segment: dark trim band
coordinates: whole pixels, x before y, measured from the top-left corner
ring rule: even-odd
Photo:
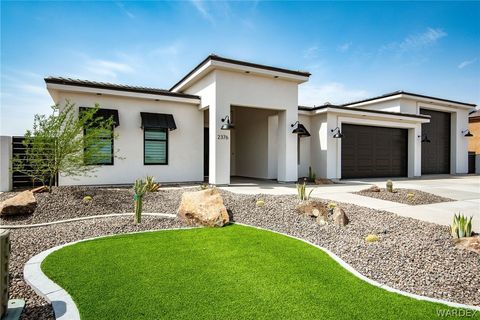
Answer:
[[[179,81],[170,88],[170,91],[174,90],[176,87],[210,60],[212,60],[234,64],[239,65],[256,68],[286,73],[306,77],[310,77],[311,73],[286,69],[282,68],[264,65],[249,62],[238,60],[221,57],[214,54],[208,56],[193,69],[188,73]]]

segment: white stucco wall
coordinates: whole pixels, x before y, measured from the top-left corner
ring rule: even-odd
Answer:
[[[298,165],[298,176],[303,177],[308,176],[309,170],[309,166],[310,168],[312,162],[311,155],[311,143],[312,137],[299,137],[299,147],[300,157],[301,158],[297,159]],[[304,115],[298,115],[298,121],[305,126],[312,136],[311,127],[311,123],[310,121],[311,117]],[[318,176],[319,176],[316,170],[312,166],[312,171]]]
[[[12,149],[12,136],[0,136],[0,192],[10,191],[12,188],[12,175],[10,171],[11,167]]]
[[[327,142],[328,138],[327,133],[327,114],[326,113],[322,114],[318,114],[310,117],[310,129],[309,131],[311,135],[310,140],[310,155],[312,170],[316,173],[317,177],[321,177],[323,178],[327,177]]]
[[[114,159],[114,166],[99,166],[95,173],[95,177],[68,177],[60,176],[59,181],[60,185],[79,185],[90,184],[94,185],[111,184],[131,184],[135,179],[144,177],[148,175],[154,176],[158,182],[203,181],[203,111],[199,111],[198,106],[193,104],[159,101],[148,99],[140,99],[102,95],[61,92],[58,97],[60,102],[67,99],[79,106],[90,107],[97,103],[103,108],[118,110],[120,125],[114,129],[118,135],[118,139],[114,141],[114,148],[119,150],[118,155],[124,159]],[[164,113],[173,114],[178,129],[169,132],[168,151],[168,165],[143,165],[143,130],[141,126],[140,112]]]
[[[209,183],[220,185],[230,183],[231,165],[231,132],[220,129],[222,125],[221,119],[230,114],[232,106],[247,107],[274,110],[278,111],[277,150],[277,180],[282,181],[296,181],[298,172],[296,150],[297,144],[296,135],[292,134],[290,126],[297,120],[298,112],[298,83],[282,79],[227,70],[215,69],[184,92],[201,96],[202,104],[209,107],[210,146],[209,177]],[[237,158],[235,159],[235,173],[240,175]],[[213,80],[215,89],[206,89]],[[252,168],[252,172],[258,172],[257,168]],[[237,138],[234,142],[237,146],[239,142]],[[268,133],[264,134],[267,142]]]

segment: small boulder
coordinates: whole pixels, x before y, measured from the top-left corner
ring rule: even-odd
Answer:
[[[330,179],[320,178],[316,178],[314,182],[315,182],[316,185],[329,184],[334,184],[334,182]]]
[[[0,215],[12,215],[29,214],[33,213],[37,205],[37,202],[32,192],[33,191],[23,191],[13,197],[6,200],[0,203]]]
[[[320,225],[324,225],[328,224],[328,219],[326,215],[319,215],[316,219],[316,223]]]
[[[378,186],[374,185],[369,188],[362,191],[369,192],[380,192],[381,190]]]
[[[334,210],[333,216],[333,220],[336,225],[340,226],[344,226],[348,224],[349,222],[349,220],[343,209],[336,207]]]
[[[321,202],[315,201],[302,201],[296,208],[296,209],[298,213],[303,215],[308,216],[318,217],[319,215],[323,215],[327,216],[327,208],[325,204]]]
[[[177,215],[181,220],[190,225],[200,225],[210,227],[221,227],[229,222],[229,216],[226,208],[224,204],[223,199],[217,189],[211,188],[195,192],[187,192],[183,193],[181,202],[177,212]]]
[[[455,239],[454,240],[455,245],[459,248],[465,249],[476,253],[480,255],[480,238],[479,236],[475,236],[473,237],[467,237]]]

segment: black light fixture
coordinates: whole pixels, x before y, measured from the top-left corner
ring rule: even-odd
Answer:
[[[234,124],[230,122],[230,118],[228,115],[221,119],[222,122],[226,122],[221,126],[221,130],[230,130],[235,128]]]
[[[291,132],[293,133],[299,135],[297,136],[302,136],[309,137],[310,135],[310,134],[304,126],[297,120],[294,124],[291,124],[292,129],[294,127],[295,127],[296,124],[298,126]]]
[[[418,135],[419,138],[423,138],[421,140],[422,143],[430,143],[431,141],[431,140],[427,138],[429,137],[425,134],[424,136]]]
[[[463,135],[464,133],[464,137],[473,137],[473,134],[470,133],[469,129],[465,129],[467,130],[463,130],[462,133]]]
[[[339,127],[334,128],[336,129],[331,129],[331,132],[337,131],[333,136],[333,138],[339,139],[343,138],[344,135],[341,132]]]

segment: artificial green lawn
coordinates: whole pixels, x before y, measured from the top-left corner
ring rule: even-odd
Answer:
[[[209,228],[163,231],[116,236],[83,242],[63,248],[49,255],[42,264],[42,270],[53,280],[69,292],[78,306],[82,319],[265,319],[431,319],[437,317],[437,309],[452,309],[446,306],[409,298],[374,287],[352,275],[322,251],[301,241],[270,232],[237,225],[221,228]]]

